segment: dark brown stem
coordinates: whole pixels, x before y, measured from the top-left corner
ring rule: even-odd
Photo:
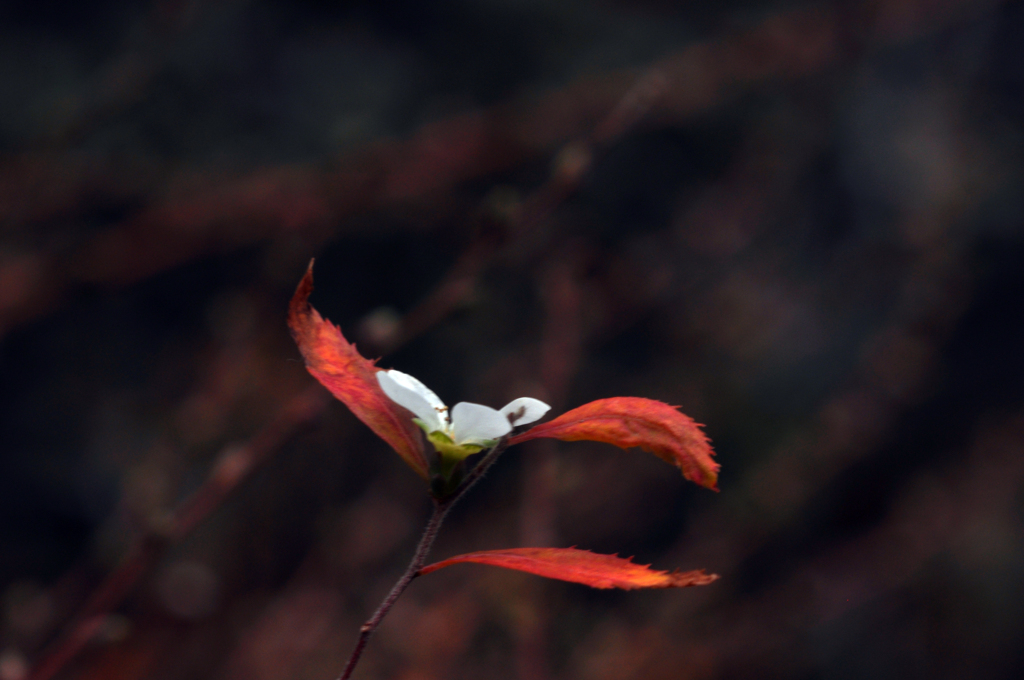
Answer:
[[[411,561],[408,567],[373,615],[361,628],[356,645],[344,670],[338,680],[349,680],[372,634],[422,567],[437,535],[439,529],[452,504],[452,501],[435,501],[433,511]]]
[[[441,526],[446,516],[454,505],[484,474],[494,463],[508,445],[508,437],[505,437],[486,454],[451,495],[443,499],[434,499],[434,509],[426,525],[410,564],[375,612],[360,629],[359,638],[347,664],[338,680],[349,680],[370,638],[397,600],[423,567]]]
[[[512,435],[508,435],[490,450],[485,455],[477,465],[470,472],[451,497],[449,503],[453,504],[467,492],[473,486],[480,480],[501,454],[508,447],[509,437]]]

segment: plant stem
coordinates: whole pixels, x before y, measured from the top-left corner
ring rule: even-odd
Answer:
[[[373,615],[360,629],[360,633],[356,645],[344,670],[337,680],[349,680],[370,638],[389,611],[423,566],[446,516],[454,505],[484,474],[494,463],[508,445],[507,436],[490,450],[452,494],[444,499],[433,499],[433,511],[426,525],[410,564]]]
[[[473,468],[447,502],[452,505],[467,492],[470,488],[476,484],[496,461],[501,454],[508,446],[508,435],[497,443]]]
[[[408,586],[424,563],[444,518],[452,505],[435,499],[433,511],[411,561],[408,567],[373,615],[362,627],[354,650],[339,680],[349,680],[372,634],[402,593]]]

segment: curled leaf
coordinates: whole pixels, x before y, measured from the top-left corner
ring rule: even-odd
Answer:
[[[419,569],[418,575],[423,575],[458,563],[479,563],[521,571],[549,578],[578,583],[601,589],[617,588],[626,589],[684,587],[706,585],[718,579],[717,575],[698,570],[685,572],[669,572],[653,570],[646,565],[635,564],[631,560],[612,555],[599,554],[574,548],[517,548],[469,553],[457,556]]]
[[[709,489],[716,490],[719,465],[713,461],[713,450],[707,437],[697,423],[674,407],[659,401],[634,397],[615,397],[591,402],[565,413],[558,417],[511,438],[510,445],[538,438],[553,438],[565,441],[591,440],[607,443],[623,448],[639,447],[679,467],[686,478]]]
[[[346,340],[338,327],[322,317],[308,302],[313,286],[312,260],[289,305],[288,325],[302,355],[308,371],[358,418],[387,443],[422,477],[428,478],[428,465],[420,432],[411,415],[384,394],[375,376],[380,369],[375,366],[375,362],[362,357],[353,345]]]

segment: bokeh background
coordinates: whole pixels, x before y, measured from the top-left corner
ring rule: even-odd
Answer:
[[[512,0],[314,2],[310,0],[7,0],[0,12],[0,679],[333,679],[342,668],[360,627],[406,564],[429,506],[421,480],[305,372],[285,326],[286,305],[310,258],[316,257],[314,304],[369,356],[421,378],[446,400],[500,404],[530,394],[564,410],[596,398],[625,395],[666,400],[706,425],[722,467],[719,494],[696,487],[652,455],[590,443],[536,442],[510,450],[447,523],[433,556],[512,546],[578,546],[672,569],[707,568],[723,577],[711,586],[677,591],[605,592],[481,566],[458,566],[416,581],[372,640],[356,677],[409,679],[1024,678],[1024,3],[983,0],[690,1]]]

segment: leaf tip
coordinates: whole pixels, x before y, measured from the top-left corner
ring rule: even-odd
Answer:
[[[313,267],[315,258],[311,258],[306,270],[295,291],[289,305],[287,323],[292,334],[298,342],[299,337],[306,331],[313,311],[309,301],[313,288]]]
[[[684,572],[676,570],[667,574],[666,576],[668,580],[666,587],[681,587],[702,586],[707,585],[719,579],[719,574],[708,574],[702,569]]]
[[[289,304],[288,315],[288,326],[310,374],[351,410],[353,414],[385,441],[424,479],[428,479],[428,466],[419,429],[414,425],[408,414],[383,393],[375,377],[379,369],[374,362],[361,356],[354,345],[346,340],[340,329],[322,316],[308,301],[313,288],[313,267],[315,260],[311,260]]]

